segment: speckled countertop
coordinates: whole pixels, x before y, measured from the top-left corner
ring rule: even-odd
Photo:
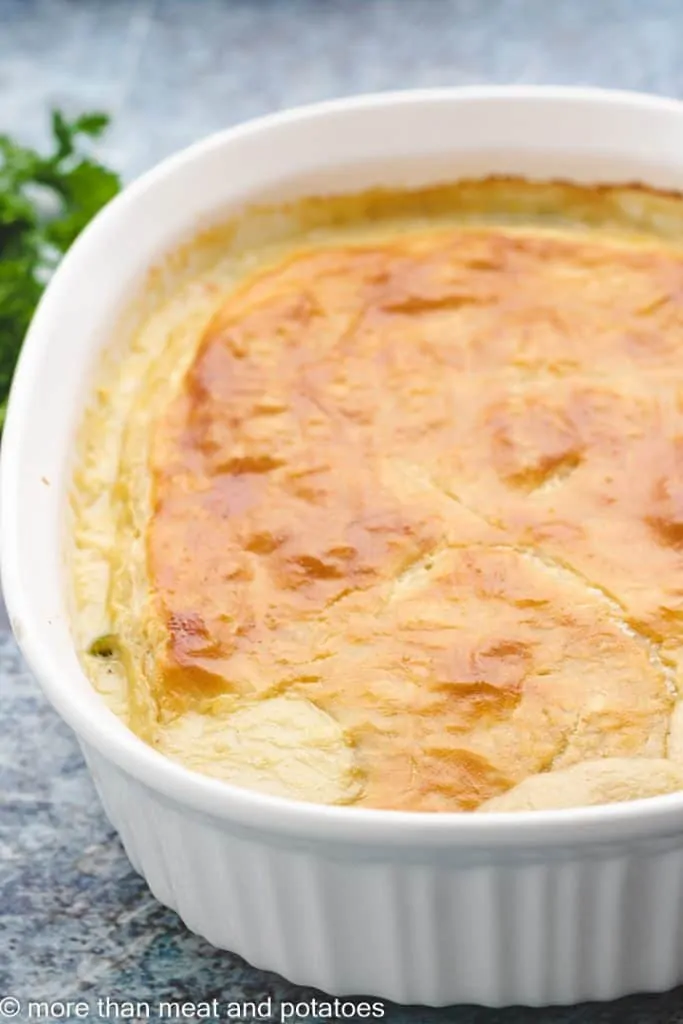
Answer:
[[[0,128],[40,143],[50,104],[73,110],[103,106],[115,117],[103,154],[129,179],[172,151],[216,129],[267,111],[326,97],[389,88],[486,82],[595,84],[683,95],[683,1],[673,0],[0,0]],[[280,978],[255,971],[237,957],[216,951],[187,932],[173,913],[157,904],[128,863],[99,806],[73,736],[42,699],[0,617],[0,994],[26,1000],[135,1000],[186,999],[196,1001],[309,999],[314,993],[295,990]],[[546,1011],[400,1008],[387,1005],[386,1020],[416,1024],[456,1021],[466,1024],[516,1024],[522,1022],[649,1024],[683,1022],[683,989],[660,997],[635,997],[616,1004]]]

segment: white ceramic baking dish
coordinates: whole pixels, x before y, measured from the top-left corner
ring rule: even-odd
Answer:
[[[665,99],[591,90],[537,89],[524,87],[432,91],[361,97],[285,112],[216,135],[172,158],[136,182],[100,214],[73,247],[50,284],[29,332],[13,388],[2,448],[2,573],[9,613],[17,640],[49,699],[76,732],[105,809],[135,867],[161,902],[175,909],[189,928],[257,965],[337,995],[362,994],[415,1003],[542,1004],[613,998],[632,991],[663,990],[683,980],[683,794],[620,805],[558,812],[475,815],[406,813],[308,805],[240,790],[167,761],[128,731],[92,690],[76,658],[67,619],[63,559],[65,510],[74,434],[88,393],[94,359],[149,265],[198,228],[252,201],[328,191],[351,191],[375,184],[413,185],[471,174],[512,173],[590,181],[642,181],[665,188],[683,188],[683,105]]]

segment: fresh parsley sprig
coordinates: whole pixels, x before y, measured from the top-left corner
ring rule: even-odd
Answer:
[[[45,155],[19,144],[7,135],[0,135],[0,430],[3,426],[9,389],[20,349],[36,305],[51,273],[61,257],[95,213],[119,191],[120,182],[117,174],[92,158],[88,143],[102,135],[109,122],[108,115],[99,112],[87,113],[70,120],[56,109],[51,115],[52,151]]]

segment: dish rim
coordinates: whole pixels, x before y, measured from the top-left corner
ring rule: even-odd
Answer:
[[[42,634],[39,616],[32,611],[31,591],[40,580],[25,581],[20,557],[21,511],[15,494],[22,470],[22,439],[33,417],[32,381],[49,340],[48,323],[71,298],[67,279],[79,267],[86,269],[90,255],[100,254],[120,215],[180,169],[241,138],[302,121],[312,122],[344,112],[409,105],[517,100],[558,104],[610,105],[660,113],[667,110],[683,121],[683,101],[636,92],[588,87],[487,85],[368,93],[289,108],[216,132],[161,161],[126,187],[88,225],[65,256],[42,297],[26,337],[13,382],[3,438],[0,465],[0,523],[2,542],[0,565],[7,608],[18,645],[48,700],[87,746],[91,746],[123,772],[182,808],[246,828],[308,841],[332,841],[355,845],[414,848],[460,848],[559,847],[676,834],[683,830],[683,792],[622,803],[548,811],[521,811],[488,813],[400,811],[317,804],[257,792],[187,769],[149,746],[128,729],[101,700],[97,710],[81,707]]]

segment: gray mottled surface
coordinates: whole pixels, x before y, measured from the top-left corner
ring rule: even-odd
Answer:
[[[129,179],[172,151],[217,128],[287,105],[361,91],[414,86],[495,82],[586,83],[683,95],[683,2],[675,0],[120,0],[0,0],[0,129],[40,143],[49,104],[75,110],[97,106],[110,110],[116,121],[102,151]],[[173,914],[158,905],[129,866],[98,805],[73,737],[43,701],[35,684],[25,672],[12,640],[0,631],[0,995],[12,993],[20,999],[187,999],[290,999],[293,991],[283,980],[254,971],[237,958],[216,951],[188,933]],[[683,1021],[683,991],[659,997],[637,997],[609,1006],[542,1011],[429,1010],[388,1007],[385,1019],[413,1024],[456,1020],[465,1024],[535,1022],[644,1024]]]

